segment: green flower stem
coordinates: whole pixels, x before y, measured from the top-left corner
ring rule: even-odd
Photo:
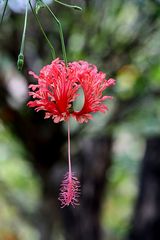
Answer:
[[[62,48],[63,58],[65,62],[65,63],[67,67],[67,59],[66,50],[65,46],[63,33],[62,26],[59,20],[58,19],[47,4],[45,2],[44,4],[55,20],[57,22],[60,36]]]
[[[54,47],[53,47],[46,34],[44,31],[44,30],[39,20],[39,19],[36,14],[33,8],[30,0],[29,1],[29,3],[33,14],[40,28],[40,29],[44,36],[51,50],[52,57],[54,60],[56,56]]]
[[[27,24],[28,12],[28,3],[26,0],[26,6],[25,15],[24,24],[22,38],[21,42],[20,53],[19,53],[17,62],[18,70],[19,70],[21,71],[23,67],[24,61],[24,46],[26,31]]]
[[[62,2],[58,0],[56,0],[54,1],[66,7],[75,9],[76,10],[82,11],[82,8],[78,6],[74,5],[70,5]]]
[[[24,23],[23,32],[21,44],[20,53],[23,54],[24,50],[24,46],[26,31],[27,24],[28,14],[28,3],[26,2],[25,18]]]
[[[8,4],[8,0],[6,0],[5,3],[5,4],[2,15],[0,23],[0,27],[1,27],[3,20],[6,10]]]

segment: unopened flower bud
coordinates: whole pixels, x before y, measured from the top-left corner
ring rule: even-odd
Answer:
[[[24,63],[24,56],[21,52],[18,56],[17,65],[19,71],[21,71],[23,67]]]

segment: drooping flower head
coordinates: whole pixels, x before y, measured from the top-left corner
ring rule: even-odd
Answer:
[[[115,80],[113,79],[106,80],[106,74],[98,71],[96,66],[85,61],[79,61],[71,62],[66,66],[63,61],[58,58],[51,62],[51,64],[46,66],[41,69],[39,76],[34,73],[30,71],[29,73],[37,80],[37,84],[30,84],[29,86],[30,90],[29,95],[32,96],[33,100],[28,102],[28,106],[35,108],[36,112],[41,110],[45,111],[45,118],[49,118],[51,117],[55,124],[61,121],[68,121],[68,156],[69,171],[65,176],[60,188],[60,193],[59,198],[62,207],[70,205],[75,206],[79,204],[78,200],[80,193],[80,184],[76,176],[72,172],[71,168],[70,151],[70,131],[69,118],[74,117],[79,123],[88,122],[89,119],[92,119],[92,114],[98,112],[104,112],[108,109],[104,102],[107,98],[111,98],[111,96],[103,96],[104,90],[111,86],[115,84]],[[79,95],[77,91],[81,88],[83,90],[84,96],[84,104],[81,110],[75,111],[73,105]]]
[[[33,100],[28,103],[28,107],[35,107],[36,111],[45,110],[45,118],[51,117],[55,123],[68,120],[69,117],[74,117],[78,122],[82,123],[87,121],[92,118],[92,113],[99,112],[97,111],[104,112],[107,110],[107,106],[104,104],[104,100],[111,97],[102,95],[103,91],[110,86],[115,84],[115,80],[111,79],[107,80],[105,79],[106,75],[102,72],[98,72],[97,68],[96,66],[85,61],[70,62],[66,67],[63,61],[59,59],[55,59],[51,64],[46,66],[41,69],[39,76],[32,72],[29,72],[33,77],[37,79],[38,83],[36,84],[30,84],[29,87],[32,90],[28,93],[33,97]],[[80,111],[75,111],[71,108],[74,102],[78,96],[78,89],[81,87],[84,93],[84,105]]]

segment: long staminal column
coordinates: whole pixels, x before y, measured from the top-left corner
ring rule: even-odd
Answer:
[[[74,207],[77,205],[79,205],[80,189],[80,184],[76,176],[75,177],[75,173],[72,172],[71,165],[70,148],[70,122],[68,119],[68,165],[69,171],[65,174],[64,178],[60,187],[60,192],[59,196],[58,200],[59,199],[61,203],[61,207],[69,206],[70,204]]]

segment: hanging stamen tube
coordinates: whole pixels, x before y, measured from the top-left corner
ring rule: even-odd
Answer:
[[[78,205],[79,205],[80,189],[80,183],[75,175],[76,174],[72,172],[71,164],[71,160],[70,143],[70,120],[68,120],[68,164],[69,170],[64,177],[64,178],[61,185],[60,190],[59,199],[61,203],[61,207],[69,206],[70,204],[74,207]]]
[[[71,171],[72,173],[71,164],[71,152],[70,148],[71,150],[70,143],[70,120],[68,120],[68,160],[69,172],[69,176],[71,179]]]

